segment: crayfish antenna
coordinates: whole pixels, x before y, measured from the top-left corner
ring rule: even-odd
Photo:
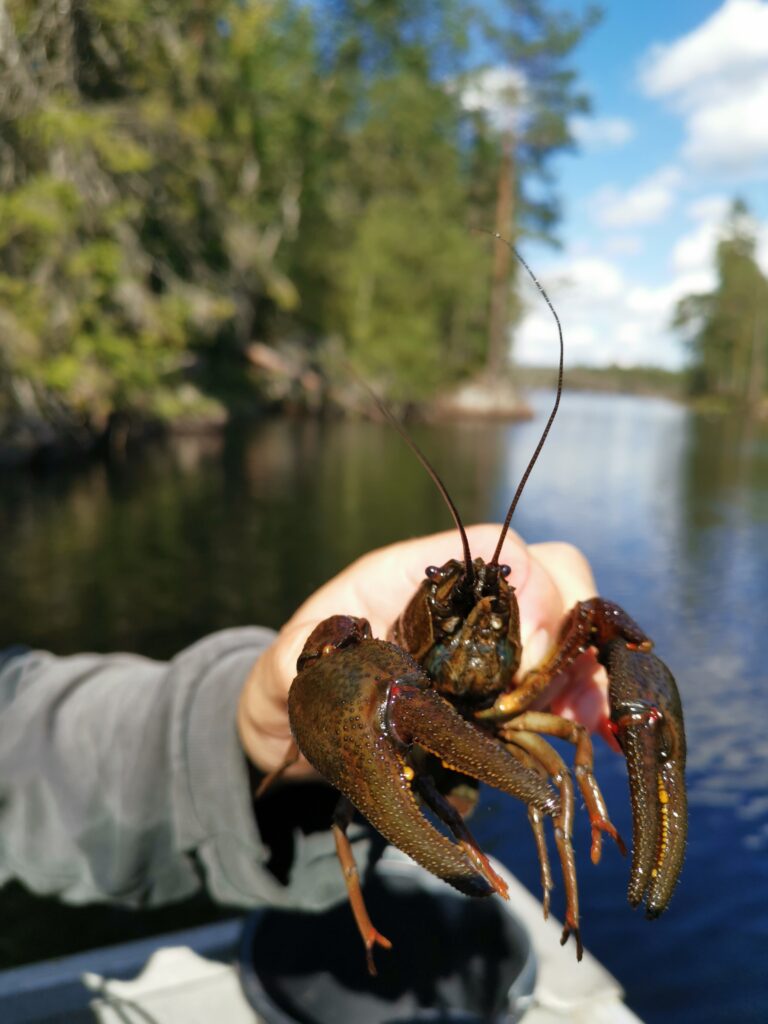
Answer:
[[[529,477],[543,447],[558,410],[563,389],[564,367],[564,346],[562,326],[558,315],[546,291],[525,259],[515,246],[496,232],[483,228],[472,229],[490,235],[507,246],[522,265],[546,302],[555,320],[558,331],[560,353],[559,358],[558,380],[554,405],[536,448],[519,483],[505,518],[497,545],[489,565],[497,565],[505,537],[518,502]]]
[[[353,368],[349,367],[353,374],[372,399],[384,417],[397,431],[416,456],[435,484],[450,511],[461,538],[467,585],[471,587],[474,581],[474,569],[466,531],[456,506],[442,480],[423,452],[372,388],[355,372]]]

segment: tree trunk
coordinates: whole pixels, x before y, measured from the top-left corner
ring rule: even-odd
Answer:
[[[509,326],[508,308],[509,304],[510,272],[512,253],[506,245],[497,242],[494,247],[489,318],[489,334],[486,373],[489,379],[495,379],[504,374],[508,366]],[[498,235],[511,241],[513,232],[514,176],[514,138],[512,132],[507,132],[503,139],[497,191],[495,230]]]
[[[764,320],[760,310],[756,310],[753,320],[751,346],[751,357],[749,361],[747,373],[746,398],[747,407],[752,410],[758,408],[762,402],[764,387],[766,336]]]

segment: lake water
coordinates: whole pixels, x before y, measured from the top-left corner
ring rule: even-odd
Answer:
[[[623,604],[657,642],[657,650],[674,670],[683,696],[688,734],[691,826],[686,867],[669,912],[651,923],[624,902],[628,864],[609,846],[599,867],[590,865],[585,814],[576,835],[585,944],[623,981],[630,1005],[648,1022],[763,1022],[768,1020],[768,734],[768,678],[764,631],[768,617],[768,431],[736,419],[705,420],[663,400],[569,393],[516,514],[515,527],[528,541],[563,539],[581,546],[593,564],[601,593]],[[373,424],[273,420],[217,438],[185,438],[149,447],[119,465],[93,464],[75,471],[4,476],[0,496],[0,645],[20,641],[59,651],[127,649],[163,658],[215,628],[250,622],[279,626],[303,598],[357,555],[380,544],[451,526],[433,486],[392,428]],[[437,465],[467,522],[500,519],[535,443],[552,396],[534,395],[538,418],[527,424],[478,423],[414,427],[413,434]],[[481,841],[537,893],[538,872],[523,809],[487,789],[473,827]],[[597,751],[597,773],[619,831],[632,835],[623,761],[601,745]]]

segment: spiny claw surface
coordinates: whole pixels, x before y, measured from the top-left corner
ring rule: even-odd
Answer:
[[[319,657],[300,671],[289,692],[289,716],[294,737],[307,760],[361,812],[380,833],[431,872],[468,895],[483,896],[499,890],[491,876],[478,870],[477,857],[468,855],[465,838],[456,845],[435,828],[421,812],[410,786],[413,773],[405,758],[410,744],[417,743],[444,760],[450,767],[508,792],[550,815],[559,810],[558,798],[542,776],[520,765],[503,747],[467,720],[429,686],[429,680],[414,660],[393,644],[365,638],[348,649],[338,649],[329,657]]]
[[[687,831],[687,802],[684,776],[686,749],[681,702],[675,681],[665,664],[650,651],[639,649],[621,639],[613,639],[600,650],[599,657],[608,672],[612,726],[627,760],[633,818],[633,855],[628,897],[633,906],[645,902],[647,916],[656,917],[667,907],[681,870],[684,857]]]

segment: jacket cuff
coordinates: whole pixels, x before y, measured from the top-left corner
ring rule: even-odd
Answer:
[[[181,706],[174,716],[175,731],[172,739],[175,829],[178,843],[202,870],[208,891],[219,902],[240,906],[267,905],[309,911],[320,910],[346,898],[346,888],[329,829],[307,835],[299,828],[293,832],[294,856],[286,886],[265,867],[272,853],[261,838],[253,810],[253,780],[236,731],[236,713],[240,691],[255,660],[276,637],[272,631],[254,627],[217,633],[186,651],[175,660],[172,670],[183,675],[176,687]],[[369,856],[369,830],[354,825],[348,830],[361,868]]]

